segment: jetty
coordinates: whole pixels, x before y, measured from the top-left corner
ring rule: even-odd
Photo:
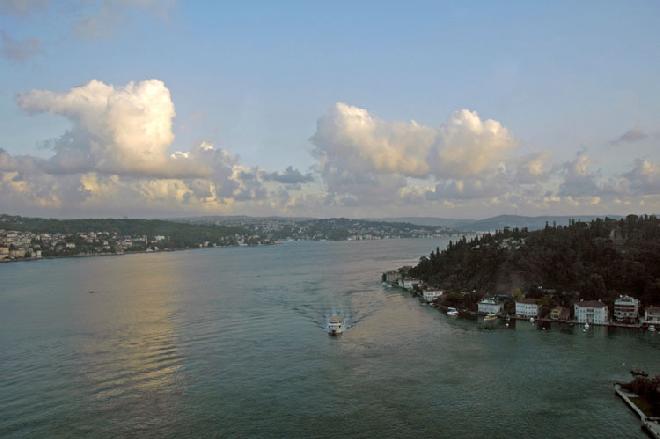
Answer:
[[[640,419],[642,423],[642,430],[646,432],[652,439],[660,439],[660,417],[647,416],[635,403],[632,399],[637,397],[638,395],[629,392],[623,389],[618,382],[614,386],[616,395],[620,397]]]

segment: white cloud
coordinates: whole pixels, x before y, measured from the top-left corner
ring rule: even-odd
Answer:
[[[292,167],[273,172],[242,164],[238,156],[207,141],[185,151],[174,147],[173,119],[176,113],[170,92],[162,81],[148,80],[115,87],[96,80],[61,93],[38,89],[19,95],[16,102],[28,113],[51,113],[68,119],[72,127],[52,142],[53,155],[46,159],[0,151],[0,209],[17,209],[21,212],[87,212],[136,215],[179,212],[316,215],[334,216],[441,215],[451,209],[464,215],[483,216],[510,211],[565,214],[575,212],[615,213],[630,206],[660,207],[660,171],[656,161],[639,159],[628,172],[604,175],[601,169],[595,170],[586,150],[581,150],[573,159],[554,166],[547,151],[514,156],[516,142],[508,130],[497,121],[481,119],[475,111],[458,110],[444,123],[432,128],[415,122],[385,122],[370,114],[367,110],[340,103],[320,117],[312,141],[316,163],[307,175]]]
[[[601,193],[602,189],[597,182],[598,176],[590,170],[591,164],[591,160],[585,151],[580,151],[574,159],[565,163],[560,171],[563,173],[563,181],[559,188],[559,196],[582,197],[587,197],[597,195]]]
[[[398,174],[409,177],[427,177],[448,178],[475,175],[497,165],[515,144],[511,134],[498,122],[490,119],[482,120],[476,112],[468,110],[457,110],[447,122],[436,128],[424,126],[414,121],[406,122],[387,122],[374,117],[366,110],[343,103],[338,103],[318,120],[316,133],[311,139],[315,146],[314,152],[319,159],[322,168],[339,168],[353,172],[371,172],[383,174]]]
[[[635,195],[655,195],[660,194],[660,167],[655,162],[645,159],[639,159],[635,161],[633,169],[624,175],[631,193]]]
[[[18,105],[29,113],[49,113],[66,117],[71,123],[71,129],[52,142],[53,156],[48,159],[25,156],[13,156],[0,149],[0,198],[10,206],[58,209],[93,209],[97,211],[121,211],[129,207],[141,212],[166,212],[184,208],[199,211],[225,211],[235,205],[269,208],[287,204],[290,195],[301,190],[310,178],[291,167],[283,172],[268,172],[241,164],[237,156],[206,141],[187,151],[171,151],[174,138],[172,127],[175,110],[169,90],[162,81],[147,80],[116,87],[96,80],[62,93],[45,90],[34,90],[17,96]]]
[[[476,112],[468,110],[460,110],[453,113],[448,121],[435,128],[422,125],[414,121],[406,122],[386,122],[372,115],[366,110],[338,102],[318,120],[317,129],[311,140],[315,147],[313,154],[318,160],[318,168],[332,201],[347,204],[409,203],[413,200],[476,197],[479,185],[488,186],[488,193],[498,190],[483,178],[499,173],[509,151],[516,145],[509,131],[495,120],[482,120]],[[435,190],[419,189],[425,181],[436,181]],[[462,190],[464,183],[471,188],[466,192]]]
[[[199,177],[210,173],[204,162],[194,163],[179,156],[171,156],[169,150],[174,138],[172,126],[175,110],[169,91],[162,81],[148,80],[116,87],[94,80],[82,86],[76,87],[63,94],[45,90],[35,90],[19,95],[17,99],[19,106],[30,113],[46,112],[63,116],[71,121],[73,127],[53,143],[55,154],[48,163],[50,173],[75,173],[95,171],[108,174],[171,177]]]

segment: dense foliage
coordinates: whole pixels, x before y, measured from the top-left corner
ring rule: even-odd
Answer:
[[[445,250],[432,252],[429,257],[422,257],[417,265],[411,269],[410,275],[422,279],[432,285],[447,289],[502,293],[510,293],[519,289],[525,291],[538,286],[559,291],[579,292],[581,298],[611,300],[616,294],[626,293],[641,299],[644,304],[660,304],[660,221],[654,216],[639,216],[631,215],[623,219],[597,219],[590,222],[573,221],[567,226],[546,225],[543,229],[535,231],[524,229],[505,229],[492,234],[477,236],[469,240],[464,237],[457,242],[451,242]]]

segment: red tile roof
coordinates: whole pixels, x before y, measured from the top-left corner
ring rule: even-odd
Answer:
[[[576,306],[584,308],[602,308],[607,306],[603,303],[597,300],[588,300],[586,301],[582,301],[575,303]]]

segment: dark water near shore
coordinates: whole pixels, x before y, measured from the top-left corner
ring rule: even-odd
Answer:
[[[54,260],[0,265],[0,437],[549,437],[643,437],[638,419],[614,396],[612,381],[627,380],[632,365],[660,372],[660,336],[625,331],[533,330],[528,322],[519,322],[516,330],[482,330],[473,322],[452,320],[399,291],[381,287],[380,272],[410,261],[444,243],[424,239],[362,242],[301,242],[261,248],[234,248],[95,258]],[[328,314],[341,311],[351,326],[341,337],[331,338],[323,331]]]

